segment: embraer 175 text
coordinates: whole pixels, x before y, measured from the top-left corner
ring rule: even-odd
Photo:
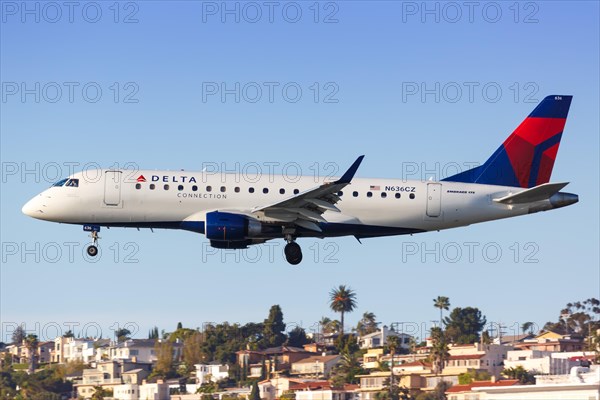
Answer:
[[[547,96],[501,145],[484,164],[439,181],[408,181],[399,179],[353,178],[364,156],[359,157],[338,180],[323,179],[317,186],[313,177],[303,177],[292,184],[283,177],[265,177],[253,183],[239,183],[236,174],[209,175],[205,173],[141,170],[132,175],[129,170],[103,170],[80,172],[58,182],[26,203],[22,209],[23,213],[34,218],[55,222],[82,225],[85,231],[90,231],[94,242],[86,250],[91,257],[97,254],[98,233],[101,226],[180,229],[205,234],[215,248],[241,249],[273,239],[282,238],[287,242],[284,253],[289,264],[298,264],[302,259],[302,252],[295,239],[303,237],[332,237],[352,235],[358,239],[383,236],[411,234],[465,226],[476,223],[555,209],[576,203],[579,196],[559,191],[569,183],[549,183],[571,101],[573,96]],[[98,176],[92,182],[87,176]]]

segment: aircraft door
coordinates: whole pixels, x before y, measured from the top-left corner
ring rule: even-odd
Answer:
[[[442,185],[439,183],[427,183],[427,201],[426,212],[427,216],[432,217],[439,217],[441,213],[441,197]]]
[[[105,174],[104,199],[104,204],[111,206],[116,206],[120,205],[121,201],[121,171],[106,171]]]

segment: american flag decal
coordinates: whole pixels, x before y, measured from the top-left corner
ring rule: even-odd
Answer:
[[[378,191],[380,190],[380,186],[378,185],[370,185],[370,190]]]

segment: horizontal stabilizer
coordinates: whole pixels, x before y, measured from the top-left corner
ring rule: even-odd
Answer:
[[[493,200],[496,202],[506,204],[515,204],[530,203],[548,199],[558,192],[568,184],[568,182],[564,182],[560,183],[547,183],[513,194]]]

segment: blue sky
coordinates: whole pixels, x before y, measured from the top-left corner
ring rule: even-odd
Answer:
[[[249,322],[264,319],[271,304],[281,304],[286,321],[309,328],[323,316],[331,316],[326,297],[332,286],[347,284],[357,291],[359,308],[346,319],[353,326],[364,311],[373,311],[383,323],[408,322],[423,328],[438,316],[431,299],[439,295],[449,296],[452,306],[478,306],[490,322],[501,323],[510,334],[519,323],[553,321],[566,302],[600,296],[598,199],[599,165],[599,6],[597,2],[481,2],[471,11],[465,3],[366,1],[318,2],[275,2],[272,11],[262,2],[163,1],[78,3],[72,10],[54,3],[25,3],[3,1],[0,31],[2,188],[1,193],[2,266],[0,271],[2,340],[16,323],[25,323],[27,329],[51,336],[51,326],[99,326],[106,338],[117,325],[133,324],[142,338],[151,326],[172,330],[178,321],[193,328],[209,321]],[[343,170],[360,154],[367,155],[357,175],[364,177],[420,177],[425,170],[439,178],[451,166],[484,161],[545,95],[570,93],[574,98],[551,180],[572,182],[565,190],[580,194],[578,205],[547,213],[423,235],[364,240],[362,245],[352,238],[302,241],[306,259],[297,267],[288,266],[281,255],[282,243],[243,255],[212,253],[202,235],[170,231],[102,230],[103,256],[95,263],[87,262],[80,253],[89,240],[80,227],[46,223],[25,217],[20,211],[23,203],[49,185],[54,176],[91,164],[106,167],[131,163],[143,168],[199,170],[209,162],[232,169],[236,165],[275,163],[277,173],[288,162],[298,163],[306,174],[328,173],[327,162]],[[222,97],[221,88],[233,91]],[[418,174],[406,176],[416,166]]]

